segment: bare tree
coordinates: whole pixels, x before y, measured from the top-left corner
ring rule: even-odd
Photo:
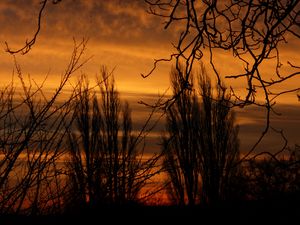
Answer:
[[[230,185],[231,177],[235,172],[236,168],[235,165],[239,158],[239,152],[237,135],[238,129],[234,124],[234,117],[232,112],[230,112],[230,96],[219,85],[215,86],[217,90],[214,94],[211,82],[204,70],[203,67],[199,77],[199,93],[196,92],[197,88],[193,85],[193,74],[189,75],[189,81],[192,89],[185,89],[179,96],[177,100],[167,111],[167,130],[168,136],[164,138],[163,150],[166,170],[170,181],[170,192],[174,199],[180,204],[184,204],[193,205],[200,202],[207,204],[214,205],[226,198],[226,189]],[[173,68],[172,72],[173,94],[176,95],[182,91],[178,73],[182,73]]]
[[[194,205],[199,202],[200,184],[201,177],[199,171],[199,157],[200,147],[197,139],[198,130],[200,126],[199,115],[200,111],[197,97],[192,90],[184,90],[179,96],[176,102],[171,106],[167,112],[167,130],[168,136],[164,137],[163,140],[164,165],[171,182],[171,186],[169,192],[177,204],[183,205],[187,202],[188,205]],[[181,91],[180,81],[178,79],[178,73],[175,68],[171,71],[173,92],[175,95]],[[189,79],[193,79],[192,75]]]
[[[293,92],[300,89],[298,88],[278,93],[271,92],[271,88],[279,83],[283,85],[285,81],[299,75],[299,68],[291,63],[288,64],[293,68],[298,69],[296,72],[286,75],[280,73],[281,65],[279,51],[279,44],[286,44],[286,39],[289,34],[297,39],[300,38],[299,29],[299,10],[300,5],[299,1],[287,1],[283,0],[269,1],[261,1],[257,0],[249,1],[240,0],[236,1],[229,0],[223,1],[214,0],[210,1],[176,0],[154,0],[156,1],[146,0],[149,7],[149,12],[155,15],[160,16],[166,19],[165,29],[176,23],[184,28],[179,37],[176,46],[177,52],[171,56],[176,58],[176,68],[179,68],[179,60],[185,61],[185,74],[187,77],[181,77],[184,81],[188,82],[188,77],[194,65],[194,62],[204,57],[204,49],[208,48],[208,56],[219,82],[220,78],[219,74],[214,66],[214,49],[221,49],[227,51],[231,51],[233,55],[241,60],[245,66],[245,72],[236,75],[232,74],[227,76],[227,78],[241,79],[246,78],[245,80],[248,92],[246,93],[245,98],[238,98],[238,105],[242,106],[255,103],[260,104],[255,100],[256,92],[262,90],[266,98],[266,102],[261,105],[270,107],[277,96],[289,92]],[[261,64],[276,58],[274,73],[276,77],[269,79],[260,72]]]
[[[59,103],[57,101],[71,75],[83,65],[80,59],[85,48],[86,42],[84,41],[78,44],[76,44],[68,66],[61,78],[61,81],[52,95],[45,94],[43,90],[43,84],[39,85],[29,80],[28,83],[24,79],[20,67],[16,64],[16,70],[23,89],[20,96],[16,96],[15,92],[15,88],[12,84],[5,88],[1,93],[0,105],[1,109],[0,116],[1,131],[0,160],[0,213],[20,213],[35,214],[46,213],[49,209],[58,211],[61,204],[63,184],[61,177],[63,173],[62,169],[58,163],[64,152],[64,141],[66,133],[64,127],[70,126],[70,122],[68,118],[70,113],[70,102],[71,98]]]
[[[143,138],[141,134],[134,136],[132,130],[131,112],[128,103],[121,104],[118,92],[116,91],[114,81],[111,77],[106,68],[101,68],[102,79],[98,81],[97,85],[101,93],[97,93],[94,88],[90,88],[86,79],[82,79],[77,89],[77,103],[74,116],[77,124],[77,131],[72,133],[70,137],[70,154],[71,160],[69,164],[71,185],[70,190],[71,203],[74,204],[72,197],[80,198],[76,200],[94,207],[105,204],[126,204],[131,202],[138,201],[141,190],[149,179],[155,174],[154,167],[158,157],[152,157],[148,159],[143,158],[144,147],[142,142]]]
[[[203,187],[203,200],[210,204],[215,204],[226,198],[226,189],[230,188],[231,177],[233,176],[238,168],[236,164],[239,160],[239,151],[238,128],[235,124],[235,120],[234,113],[230,111],[231,109],[230,96],[224,87],[217,84],[214,92],[210,79],[203,68],[199,78],[199,89],[202,100],[200,115],[199,140],[200,142],[200,169],[202,177]]]
[[[280,56],[281,49],[287,46],[288,40],[299,42],[300,35],[299,31],[300,7],[300,1],[276,0],[272,1],[264,0],[204,0],[200,1],[188,0],[145,0],[148,6],[148,13],[161,17],[165,20],[165,29],[176,26],[181,29],[174,47],[175,51],[170,58],[155,60],[153,69],[143,77],[149,76],[161,61],[167,61],[176,60],[176,69],[180,69],[180,62],[185,64],[184,73],[177,73],[182,83],[181,88],[189,88],[189,76],[197,61],[204,59],[208,59],[220,86],[221,82],[221,76],[218,71],[216,58],[217,52],[232,53],[232,59],[240,61],[245,69],[235,74],[225,74],[226,79],[240,80],[240,84],[244,84],[246,93],[239,93],[235,88],[230,88],[233,96],[232,101],[234,106],[244,107],[250,105],[265,107],[266,111],[266,126],[262,131],[262,135],[245,156],[250,156],[270,128],[270,113],[275,111],[273,107],[278,97],[287,93],[299,92],[299,87],[288,88],[287,82],[298,79],[300,74],[299,67],[293,62],[283,63]],[[271,71],[271,77],[267,74],[262,72],[263,68],[267,63]],[[257,96],[263,96],[262,101],[257,100]],[[166,105],[173,101],[166,101]],[[279,86],[282,91],[277,91]],[[172,100],[177,100],[175,95]]]

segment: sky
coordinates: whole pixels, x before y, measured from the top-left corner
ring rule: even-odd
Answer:
[[[92,81],[98,75],[102,65],[106,65],[110,70],[114,69],[114,74],[118,89],[121,93],[122,98],[127,99],[131,104],[133,115],[137,127],[141,126],[143,119],[149,114],[146,108],[137,102],[142,101],[152,102],[170,86],[169,78],[172,62],[160,64],[151,76],[145,79],[141,75],[149,72],[152,68],[154,59],[168,57],[174,50],[171,44],[175,42],[180,28],[172,26],[169,30],[165,30],[163,20],[147,13],[147,6],[143,0],[112,0],[108,1],[94,0],[64,0],[57,5],[48,4],[44,12],[41,31],[33,48],[28,54],[15,56],[18,63],[21,67],[24,74],[30,74],[31,79],[40,82],[49,74],[45,86],[51,89],[55,88],[72,52],[73,44],[73,39],[79,41],[85,38],[89,40],[84,57],[91,58],[78,73],[74,75],[74,81],[79,74],[85,73]],[[0,5],[0,22],[1,26],[0,39],[0,84],[4,85],[11,80],[14,68],[14,58],[5,51],[5,41],[14,49],[22,47],[26,39],[30,40],[36,29],[38,12],[40,7],[39,0],[1,0]],[[279,116],[272,115],[271,125],[278,129],[283,129],[289,141],[289,145],[300,144],[299,138],[300,116],[300,104],[295,94],[290,94],[278,99],[275,109],[283,115]],[[241,151],[247,151],[259,137],[265,125],[265,110],[253,107],[246,109],[236,109],[237,119],[240,129]],[[221,74],[237,73],[244,66],[226,52],[219,52],[216,56],[217,68]],[[280,47],[281,55],[285,64],[288,60],[294,62],[300,61],[300,45],[294,39],[288,39],[289,43]],[[279,136],[271,131],[259,147],[258,151],[266,150],[277,151],[283,143]],[[164,130],[164,125],[161,121],[149,140],[150,149],[159,149],[158,140],[160,130]],[[289,87],[299,87],[300,81],[298,77],[284,85],[275,87],[279,90]],[[245,88],[238,80],[225,80],[226,85],[230,85],[243,92]],[[271,72],[266,64],[262,71],[267,74]],[[203,62],[207,65],[208,59],[204,57]],[[207,67],[208,73],[211,68]]]

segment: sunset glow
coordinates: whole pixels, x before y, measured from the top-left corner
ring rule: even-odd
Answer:
[[[113,214],[113,207],[121,212],[123,205],[128,212],[135,207],[141,211],[155,210],[174,214],[178,211],[188,215],[203,209],[221,209],[233,206],[240,210],[249,207],[254,213],[261,202],[266,201],[266,205],[282,201],[286,203],[292,199],[300,199],[300,135],[300,53],[300,1],[228,0],[210,1],[172,0],[0,0],[0,7],[0,189],[0,225],[2,215],[68,215],[78,214],[97,216],[98,210],[103,209]]]
[[[30,74],[31,78],[38,82],[42,82],[48,73],[48,78],[45,84],[46,88],[55,88],[73,47],[73,38],[79,41],[83,38],[89,39],[84,58],[92,57],[81,71],[77,72],[77,76],[84,72],[92,82],[99,73],[100,66],[105,65],[114,70],[118,90],[122,93],[122,97],[126,98],[126,93],[136,93],[137,99],[130,97],[130,101],[137,102],[145,99],[144,94],[153,94],[153,98],[162,94],[170,87],[169,78],[171,63],[161,63],[152,75],[147,78],[142,78],[140,74],[147,74],[152,68],[154,59],[167,57],[173,50],[171,43],[175,40],[174,36],[176,32],[172,34],[172,30],[163,30],[163,21],[147,13],[145,3],[141,1],[100,1],[83,1],[78,4],[65,0],[64,4],[49,5],[42,22],[43,26],[36,45],[29,54],[22,56],[17,54],[16,58],[21,67],[24,74]],[[14,3],[3,1],[0,4],[2,30],[0,37],[2,43],[7,41],[12,48],[17,48],[23,45],[24,41],[30,37],[35,30],[36,20],[36,15],[39,9],[37,2],[33,0],[24,2],[18,1]],[[222,76],[238,73],[244,66],[229,53],[219,52],[216,57],[217,69]],[[14,68],[14,63],[11,56],[4,51],[4,44],[3,50],[0,54],[1,59],[0,68],[0,76],[2,85],[11,81]],[[300,47],[293,39],[287,40],[289,44],[282,47],[281,54],[283,63],[300,61],[299,51]],[[295,111],[299,110],[299,103],[296,94],[289,94],[276,100],[280,112],[281,104],[288,105]],[[226,85],[234,87],[243,96],[245,87],[241,86],[240,80],[225,79]],[[292,146],[296,140],[291,127],[285,122],[285,126],[281,125],[277,128],[285,128]],[[284,83],[292,88],[297,87],[300,79],[296,78]],[[238,121],[253,121],[252,115],[243,113],[242,118]],[[203,61],[209,74],[211,70],[208,59],[204,58]],[[268,70],[267,64],[262,71],[272,77],[272,70]],[[242,145],[250,146],[247,139],[242,139]],[[257,131],[250,136],[259,136],[261,132]],[[281,85],[274,91],[280,91]],[[77,81],[76,74],[72,79]],[[134,115],[140,113],[133,110]],[[241,126],[248,126],[242,122]],[[277,117],[280,122],[282,117]]]

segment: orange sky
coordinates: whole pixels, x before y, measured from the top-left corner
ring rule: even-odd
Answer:
[[[136,118],[141,117],[141,107],[136,102],[145,99],[155,99],[157,95],[163,93],[169,86],[169,74],[171,63],[162,63],[150,78],[144,79],[139,74],[148,72],[151,68],[155,58],[167,57],[173,51],[171,43],[176,41],[176,32],[179,28],[173,27],[169,30],[164,30],[162,20],[146,13],[146,4],[141,0],[112,0],[108,1],[92,0],[64,0],[56,5],[49,4],[45,10],[42,22],[42,29],[35,45],[28,54],[15,56],[24,74],[29,74],[39,83],[49,71],[49,78],[46,84],[50,89],[54,87],[67,62],[73,46],[73,38],[79,41],[83,38],[89,38],[87,49],[85,57],[93,56],[91,60],[76,74],[85,73],[92,79],[98,74],[101,65],[106,65],[111,69],[115,67],[115,76],[118,89],[123,93],[123,98],[129,97]],[[0,40],[1,44],[0,55],[0,80],[2,85],[11,80],[13,68],[13,57],[6,53],[4,42],[7,41],[12,48],[21,47],[26,39],[30,39],[36,28],[39,0],[1,0],[0,5],[0,21],[1,27]],[[294,144],[299,137],[300,117],[300,106],[294,93],[279,99],[277,109],[285,115],[274,118],[272,124],[277,128],[284,128],[290,141],[290,145]],[[243,149],[248,149],[260,134],[264,120],[263,111],[251,108],[247,110],[239,110],[237,114],[241,129],[240,135]],[[243,65],[232,57],[230,53],[219,52],[216,56],[217,68],[223,75],[239,72]],[[282,62],[286,64],[288,60],[295,63],[300,62],[300,45],[293,40],[288,40],[289,44],[281,47]],[[244,94],[244,85],[238,80],[225,80],[227,86],[231,85]],[[269,146],[279,146],[278,138],[270,135],[260,149]],[[283,86],[275,87],[279,90],[288,87],[299,87],[300,81],[299,76]],[[272,75],[267,64],[262,71],[268,76]],[[157,131],[164,128],[161,123]],[[207,63],[207,57],[202,62]],[[206,66],[208,71],[210,66]],[[155,145],[153,141],[151,145]]]

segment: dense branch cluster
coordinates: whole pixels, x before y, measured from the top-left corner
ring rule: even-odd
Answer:
[[[288,65],[293,72],[285,73],[281,70],[283,65],[280,59],[280,47],[284,46],[289,38],[293,38],[297,40],[300,38],[300,2],[293,0],[289,1],[283,0],[270,1],[264,0],[237,0],[239,1],[229,0],[222,1],[214,0],[205,0],[201,1],[187,0],[147,0],[149,13],[159,16],[165,19],[165,27],[166,29],[174,25],[179,26],[181,31],[177,41],[174,45],[176,52],[170,57],[176,59],[177,68],[179,68],[179,62],[185,62],[185,73],[180,75],[183,81],[182,88],[188,87],[188,77],[192,70],[195,66],[195,62],[203,58],[208,58],[218,80],[220,81],[220,75],[217,70],[215,57],[217,50],[223,50],[229,52],[243,63],[244,70],[237,74],[226,74],[226,78],[239,79],[244,82],[247,92],[244,96],[236,95],[236,90],[232,89],[233,94],[237,97],[234,104],[242,107],[251,104],[255,104],[264,106],[270,109],[274,103],[276,97],[285,93],[298,91],[299,87],[291,89],[284,89],[278,92],[273,91],[272,88],[279,84],[284,87],[286,81],[300,75],[299,67],[292,62],[288,62]],[[266,61],[270,61],[274,64],[271,77],[262,72],[262,68]],[[257,101],[257,94],[263,94],[265,102],[261,102]],[[159,60],[155,60],[155,67]]]

